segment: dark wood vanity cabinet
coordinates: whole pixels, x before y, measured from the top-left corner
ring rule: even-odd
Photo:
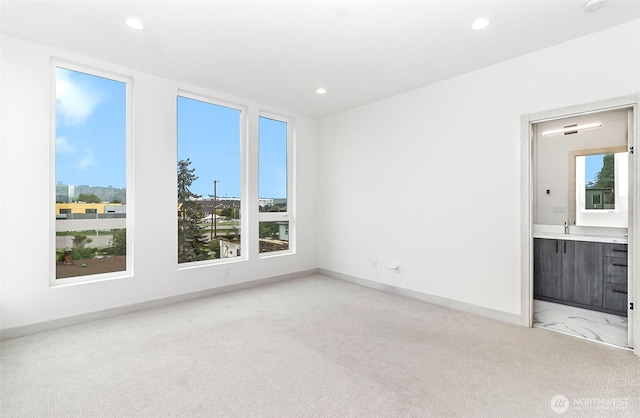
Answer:
[[[603,283],[602,278],[602,244],[593,242],[575,241],[562,240],[562,245],[568,247],[563,253],[563,263],[565,266],[565,276],[563,277],[562,294],[562,299],[582,305],[591,306],[602,306],[603,301],[602,296]]]
[[[562,259],[562,253],[560,250],[561,241],[548,239],[534,239],[534,297],[538,299],[562,299],[563,268]]]
[[[569,240],[535,238],[534,243],[534,298],[623,315],[626,315],[627,300],[626,296],[627,286],[627,259],[626,244],[616,244]]]
[[[627,245],[621,244],[604,244],[603,265],[603,280],[604,284],[603,295],[603,307],[608,310],[611,310],[620,315],[626,315],[627,311],[627,292],[628,288],[627,276],[628,260]]]

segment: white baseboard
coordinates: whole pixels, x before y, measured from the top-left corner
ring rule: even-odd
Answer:
[[[389,285],[340,273],[325,269],[319,268],[317,273],[330,277],[350,282],[381,291],[447,307],[476,315],[482,316],[517,325],[522,325],[520,315],[510,313],[455,300]]]
[[[79,315],[28,325],[4,329],[0,331],[0,341],[7,340],[38,333],[49,331],[74,325],[88,322],[137,312],[219,294],[251,288],[278,282],[290,280],[309,276],[318,273],[318,269],[312,269],[288,274],[248,281],[190,293],[145,302]]]

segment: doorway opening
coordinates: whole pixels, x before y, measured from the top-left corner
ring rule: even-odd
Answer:
[[[634,151],[637,117],[637,97],[632,97],[548,112],[523,117],[523,215],[523,233],[522,316],[524,325],[544,328],[625,348],[633,348],[636,328],[633,306],[637,293],[635,282],[637,264],[633,237],[637,236],[637,175]]]

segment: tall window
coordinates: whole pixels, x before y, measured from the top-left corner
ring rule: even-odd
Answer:
[[[289,174],[288,170],[289,140],[289,127],[287,122],[267,117],[259,117],[259,124],[259,249],[260,253],[265,253],[277,251],[285,251],[290,249],[290,227],[288,199],[289,195]]]
[[[82,276],[118,274],[127,270],[127,244],[129,237],[127,226],[127,156],[128,142],[127,111],[128,82],[66,68],[62,66],[55,66],[55,225],[56,235],[55,256],[56,262],[55,279],[59,280]]]
[[[178,96],[177,101],[178,140],[177,193],[178,263],[185,263],[239,257],[241,253],[241,154],[241,111],[236,109],[184,96]]]

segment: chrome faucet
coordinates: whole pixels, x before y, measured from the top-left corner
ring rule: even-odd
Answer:
[[[575,221],[568,220],[564,222],[564,232],[565,234],[569,234],[570,232],[570,227],[571,225],[575,225]]]

